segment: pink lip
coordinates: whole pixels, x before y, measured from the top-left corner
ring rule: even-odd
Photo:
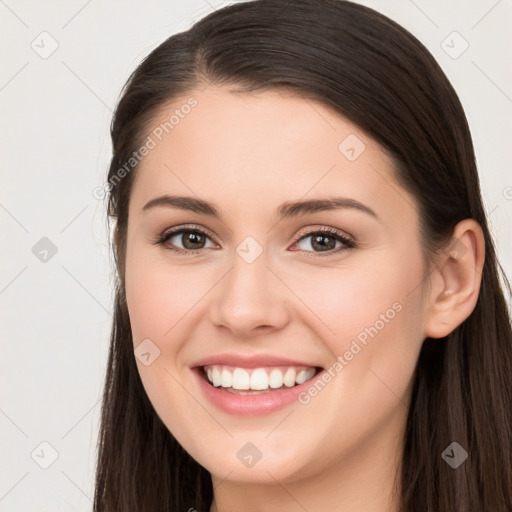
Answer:
[[[208,357],[201,360],[192,365],[193,368],[217,364],[245,368],[254,368],[276,366],[295,366],[318,367],[320,366],[310,362],[306,362],[284,358],[269,354],[251,355],[253,356],[226,353]]]
[[[196,367],[192,370],[198,381],[200,389],[211,403],[221,410],[230,414],[241,416],[258,416],[272,413],[284,408],[294,402],[298,402],[298,397],[301,392],[306,391],[319,374],[307,381],[299,385],[289,388],[256,395],[238,395],[213,386],[203,375],[203,371],[201,367]],[[268,359],[264,361],[268,364]]]

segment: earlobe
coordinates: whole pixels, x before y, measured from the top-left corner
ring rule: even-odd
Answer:
[[[434,273],[437,285],[433,287],[426,312],[425,323],[425,336],[432,338],[441,338],[446,336],[468,318],[474,309],[478,298],[485,255],[485,242],[482,230],[479,224],[473,219],[465,219],[457,224],[454,229],[450,246],[442,252],[440,261],[437,269]]]

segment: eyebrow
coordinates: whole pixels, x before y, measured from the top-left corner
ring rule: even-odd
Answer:
[[[290,218],[322,211],[330,211],[340,209],[355,209],[370,215],[375,218],[379,219],[378,215],[369,207],[354,199],[342,197],[329,197],[327,198],[291,201],[287,201],[279,206],[274,213],[280,219]],[[219,209],[213,204],[204,200],[188,196],[180,196],[164,195],[151,200],[143,206],[142,211],[144,212],[156,207],[171,207],[194,212],[198,214],[212,216],[220,220],[222,216]]]

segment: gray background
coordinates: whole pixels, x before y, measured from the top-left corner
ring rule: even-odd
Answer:
[[[151,2],[80,0],[51,2],[0,0],[0,46],[3,50],[0,72],[0,139],[2,146],[0,172],[0,301],[1,323],[0,395],[0,512],[29,511],[89,511],[92,507],[95,454],[103,380],[111,325],[113,260],[109,253],[104,201],[95,198],[92,190],[104,184],[111,151],[109,132],[111,114],[125,80],[141,59],[168,36],[185,29],[209,12],[228,3],[209,0]],[[509,279],[512,275],[512,243],[508,231],[512,215],[511,136],[512,129],[511,0],[435,1],[420,0],[360,1],[386,14],[410,30],[429,48],[452,82],[463,103],[473,134],[485,202],[501,259]],[[460,55],[466,40],[470,47]]]

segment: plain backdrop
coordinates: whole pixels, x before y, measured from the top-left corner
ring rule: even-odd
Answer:
[[[37,511],[88,511],[92,509],[96,447],[102,388],[110,335],[113,292],[113,259],[109,252],[104,201],[94,198],[93,189],[104,184],[111,151],[109,124],[121,87],[140,60],[171,34],[184,30],[208,13],[228,3],[210,0],[108,1],[90,0],[32,1],[0,0],[0,46],[2,50],[0,73],[0,179],[0,302],[1,324],[0,389],[0,512]],[[427,46],[451,80],[465,108],[474,139],[484,199],[502,263],[510,280],[512,273],[512,244],[509,232],[512,214],[512,133],[511,0],[481,0],[465,1],[390,0],[360,2],[384,13],[408,29]]]

